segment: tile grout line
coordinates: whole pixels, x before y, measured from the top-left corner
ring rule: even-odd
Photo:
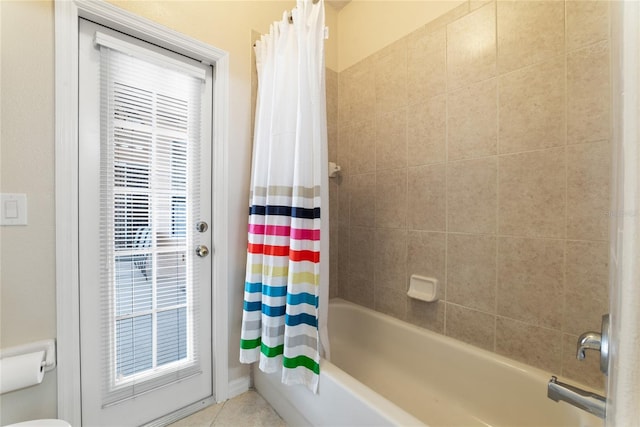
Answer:
[[[560,327],[559,329],[561,338],[560,347],[560,354],[559,373],[563,375],[565,354],[563,334],[565,327],[566,311],[567,305],[566,296],[567,257],[568,219],[568,142],[569,138],[568,131],[568,64],[568,56],[567,41],[568,37],[567,20],[568,15],[567,10],[567,1],[563,3],[564,9],[563,23],[564,25],[564,131],[565,135],[564,156],[564,199],[564,237],[563,252],[562,299],[562,313]]]
[[[213,427],[215,424],[220,415],[224,409],[227,403],[230,399],[225,401],[222,404],[222,406],[218,412],[217,412],[209,425],[209,427]]]
[[[499,56],[498,47],[498,3],[496,0],[494,10],[495,33],[496,83],[496,173],[496,183],[495,228],[495,249],[494,266],[495,270],[494,291],[494,305],[493,309],[494,313],[493,344],[492,351],[497,353],[497,331],[499,291],[499,274],[498,276],[499,266],[498,260],[499,254],[499,218],[500,182],[499,178],[500,174],[500,100],[500,86],[501,78],[499,73],[498,60]]]

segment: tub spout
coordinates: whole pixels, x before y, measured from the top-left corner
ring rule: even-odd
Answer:
[[[558,381],[557,377],[553,376],[548,384],[548,397],[556,402],[563,401],[604,419],[606,408],[606,399],[602,396],[586,391],[562,382]]]

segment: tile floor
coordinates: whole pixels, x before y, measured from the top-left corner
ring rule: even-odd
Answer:
[[[287,427],[286,423],[279,416],[275,411],[258,393],[253,390],[249,391],[225,402],[210,406],[190,416],[169,425],[169,427],[282,427]]]

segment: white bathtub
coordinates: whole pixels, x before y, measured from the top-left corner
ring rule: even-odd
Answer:
[[[329,312],[329,328],[332,363],[322,360],[319,395],[313,395],[301,386],[287,387],[280,384],[279,375],[266,375],[258,370],[254,370],[254,383],[257,390],[278,412],[290,426],[308,425],[321,426],[421,425],[438,426],[564,426],[598,427],[604,425],[600,419],[563,402],[557,403],[546,397],[546,386],[551,374],[437,334],[342,300],[331,300]]]

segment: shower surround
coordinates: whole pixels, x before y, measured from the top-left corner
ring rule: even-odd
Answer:
[[[342,165],[342,176],[330,183],[331,211],[331,294],[542,369],[600,388],[604,387],[596,353],[583,362],[575,361],[576,336],[587,330],[599,330],[601,315],[608,312],[608,246],[610,158],[609,2],[589,1],[470,1],[339,73],[327,70],[329,160]],[[407,298],[406,294],[411,273],[438,278],[441,286],[438,303],[428,303]]]

